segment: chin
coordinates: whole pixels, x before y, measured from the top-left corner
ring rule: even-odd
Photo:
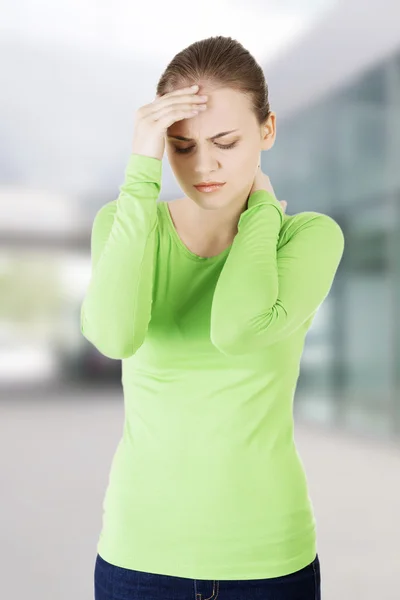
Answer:
[[[188,196],[196,205],[203,209],[208,210],[214,210],[223,208],[227,207],[232,204],[232,197],[225,193],[221,194],[217,192],[218,193],[200,194],[195,197]]]

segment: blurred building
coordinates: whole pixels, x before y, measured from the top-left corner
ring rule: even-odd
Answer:
[[[318,89],[321,83],[304,70],[304,84],[310,95],[293,90],[293,100],[284,100],[286,116],[278,125],[276,149],[263,159],[280,198],[288,201],[288,215],[293,202],[296,211],[313,210],[329,214],[341,225],[345,236],[345,251],[331,292],[308,336],[298,389],[296,408],[308,418],[338,427],[385,436],[400,436],[400,329],[398,315],[400,300],[400,57],[399,43],[392,49],[393,39],[384,39],[385,30],[378,31],[374,39],[363,37],[362,22],[353,20],[349,14],[350,26],[337,30],[330,22],[330,31],[320,32],[304,46],[296,60],[290,64],[291,74],[307,56],[310,63],[317,43],[327,71],[332,64],[331,74],[320,73],[327,90]],[[340,36],[342,47],[330,60],[328,53],[335,35]],[[360,50],[349,55],[351,37]],[[274,75],[281,72],[279,63],[274,70]],[[334,67],[338,61],[342,71]]]
[[[391,0],[372,1],[350,0],[346,2],[325,2],[327,12],[278,52],[264,69],[270,90],[271,109],[277,112],[277,140],[272,151],[263,154],[263,170],[270,175],[279,198],[288,200],[287,214],[310,210],[330,214],[341,226],[345,235],[345,252],[331,291],[317,315],[307,336],[295,401],[295,411],[308,421],[370,435],[400,438],[400,329],[397,314],[400,300],[400,4]],[[43,29],[39,35],[10,34],[0,42],[0,66],[4,77],[0,105],[3,117],[0,129],[0,151],[1,201],[0,236],[0,391],[8,395],[15,388],[52,388],[84,381],[89,387],[108,380],[111,385],[120,385],[120,362],[104,358],[80,334],[79,309],[90,274],[90,232],[96,210],[117,197],[130,147],[135,100],[137,107],[150,100],[169,51],[160,44],[150,46],[146,70],[139,52],[116,45],[130,36],[92,36],[93,46],[82,51],[87,32],[79,30],[79,45],[64,39],[69,29],[60,30],[60,41],[53,38],[55,24],[51,22],[48,40]],[[166,160],[164,163],[161,200],[170,200],[180,193]],[[264,19],[277,39],[275,13],[257,4],[257,10]],[[285,5],[288,18],[302,11],[296,1]],[[126,16],[110,6],[111,13],[125,24]],[[92,23],[90,5],[85,5]],[[277,12],[279,3],[270,3]],[[15,23],[21,24],[16,12]]]

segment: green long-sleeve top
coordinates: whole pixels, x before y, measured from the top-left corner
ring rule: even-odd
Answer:
[[[198,579],[227,580],[269,578],[291,573],[309,564],[316,557],[316,524],[304,469],[293,436],[293,402],[305,338],[317,310],[329,293],[344,250],[344,237],[341,228],[330,216],[312,211],[287,216],[273,194],[260,190],[250,195],[231,246],[215,257],[201,258],[188,249],[177,234],[166,202],[157,202],[161,188],[162,160],[131,153],[118,198],[104,205],[94,217],[91,239],[92,272],[81,309],[81,332],[104,356],[122,360],[122,384],[125,412],[123,432],[114,455],[103,505],[102,527],[97,548],[100,555],[114,565],[146,572]]]

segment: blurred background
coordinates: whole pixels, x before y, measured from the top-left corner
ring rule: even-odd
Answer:
[[[343,229],[347,246],[330,293],[317,315],[306,339],[294,408],[297,443],[307,474],[316,515],[323,599],[399,600],[400,554],[400,329],[398,315],[400,303],[400,3],[396,0],[204,1],[196,6],[172,0],[147,7],[124,0],[57,0],[53,2],[4,2],[0,27],[0,471],[0,596],[8,599],[83,600],[93,598],[92,584],[96,545],[101,523],[102,502],[112,458],[122,431],[124,419],[120,362],[103,357],[80,333],[80,308],[90,276],[90,233],[96,210],[118,196],[131,146],[135,110],[154,98],[159,77],[174,55],[192,42],[213,35],[229,35],[239,40],[261,63],[270,89],[271,109],[277,113],[277,139],[272,151],[262,153],[262,169],[270,176],[278,198],[288,200],[287,214],[313,210],[331,215]],[[182,194],[164,157],[160,200],[172,200]]]

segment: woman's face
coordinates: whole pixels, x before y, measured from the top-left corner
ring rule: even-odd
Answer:
[[[215,88],[200,85],[198,95],[208,95],[206,110],[190,118],[175,122],[166,131],[166,150],[169,162],[179,185],[187,197],[204,209],[217,209],[232,205],[243,205],[247,200],[259,163],[261,150],[267,150],[272,147],[275,139],[275,114],[271,113],[265,124],[260,126],[250,106],[250,101],[244,94],[230,88]],[[220,189],[208,194],[198,190],[193,186],[205,180],[226,182]],[[228,131],[233,132],[213,140],[212,136]],[[178,140],[176,136],[188,137],[188,141]]]

